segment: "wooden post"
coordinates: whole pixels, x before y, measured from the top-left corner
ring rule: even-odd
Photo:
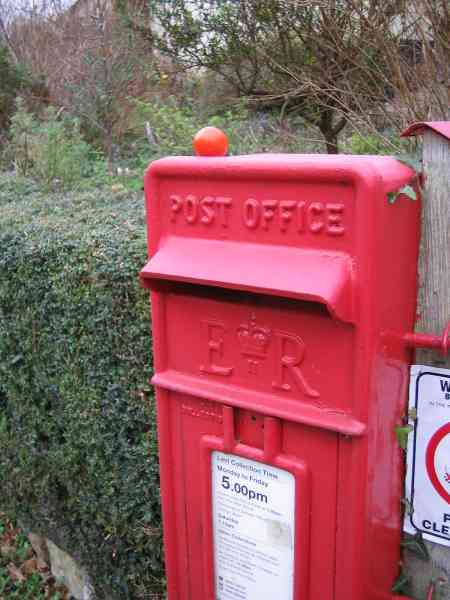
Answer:
[[[418,129],[419,134],[423,132],[423,170],[425,176],[421,242],[419,264],[419,283],[417,331],[441,335],[450,317],[450,123],[440,123],[443,127],[441,134],[432,127],[436,123],[429,123]],[[412,597],[419,600],[426,600],[432,580],[436,582],[434,600],[450,600],[450,547],[426,542],[430,557],[429,563],[420,559],[409,552],[405,553],[405,569],[412,581]],[[450,357],[446,358],[437,352],[426,350],[417,350],[415,363],[445,368],[450,368]],[[404,135],[409,135],[407,130]]]

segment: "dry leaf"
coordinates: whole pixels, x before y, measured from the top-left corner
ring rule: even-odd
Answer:
[[[4,557],[7,557],[14,554],[14,549],[11,545],[7,544],[5,544],[0,546],[0,555]]]
[[[69,594],[67,588],[66,588],[63,586],[57,586],[56,589],[56,591],[60,594],[61,600],[69,600]]]
[[[58,593],[61,599],[62,600],[69,600],[69,595],[68,591],[64,586],[58,585],[46,585],[45,588],[45,598],[50,599],[57,593]]]
[[[37,562],[35,558],[31,558],[23,563],[21,566],[21,571],[26,574],[29,575],[37,571]]]
[[[17,528],[15,529],[8,527],[8,528],[3,537],[3,539],[6,544],[10,544],[14,543],[19,533],[19,531]]]
[[[18,568],[12,563],[10,563],[7,567],[10,576],[13,581],[18,581],[20,582],[25,581],[25,577],[19,568]]]
[[[45,586],[44,590],[45,596],[46,600],[47,599],[51,598],[54,594],[54,587],[52,586]]]
[[[37,569],[41,572],[43,573],[51,571],[50,570],[50,568],[45,561],[44,561],[39,558],[38,557],[36,561],[37,565]]]

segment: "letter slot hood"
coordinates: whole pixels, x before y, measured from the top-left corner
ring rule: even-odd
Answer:
[[[152,288],[152,281],[164,280],[227,288],[321,303],[325,304],[331,315],[344,321],[352,321],[353,292],[352,287],[352,262],[349,256],[344,253],[279,246],[226,241],[198,239],[170,236],[156,252],[141,272],[140,276],[144,287]]]

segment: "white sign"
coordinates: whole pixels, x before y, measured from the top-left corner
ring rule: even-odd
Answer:
[[[409,404],[410,423],[414,428],[408,437],[406,492],[407,508],[405,513],[404,530],[410,533],[422,532],[424,539],[450,547],[450,370],[435,368],[427,366],[414,365],[411,369]]]
[[[271,600],[278,598],[285,600],[293,600],[295,497],[295,478],[291,473],[274,467],[233,455],[215,451],[212,455],[213,525],[216,600]]]

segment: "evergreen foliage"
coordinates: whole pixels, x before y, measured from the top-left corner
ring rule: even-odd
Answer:
[[[42,118],[39,119],[27,109],[25,101],[19,96],[16,101],[16,111],[11,118],[11,124],[9,134],[9,139],[5,147],[3,159],[12,165],[19,176],[31,176],[43,185],[46,190],[54,186],[61,188],[69,188],[80,182],[83,177],[89,172],[89,162],[90,148],[81,135],[79,121],[75,118],[65,114],[59,115],[52,106],[46,108],[43,112]]]
[[[0,140],[3,133],[8,127],[10,119],[15,107],[15,100],[18,93],[30,83],[30,79],[24,68],[15,64],[11,61],[8,49],[0,44],[0,136]]]
[[[137,276],[146,258],[144,217],[141,196],[114,197],[106,190],[75,195],[41,194],[30,184],[15,192],[10,177],[0,175],[0,273],[0,479],[2,486],[0,509],[32,531],[38,530],[78,559],[92,576],[99,599],[139,599],[161,590],[163,578],[155,421],[148,384],[151,371],[151,342],[147,293],[139,287]]]

